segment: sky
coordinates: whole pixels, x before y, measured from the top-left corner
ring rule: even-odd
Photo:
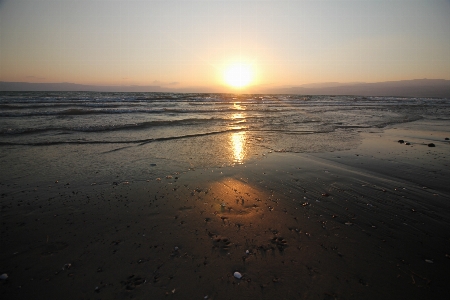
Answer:
[[[33,82],[66,82],[94,85],[156,85],[169,88],[206,87],[218,90],[236,89],[227,79],[232,69],[245,70],[249,87],[287,87],[320,82],[374,82],[425,78],[434,79],[450,79],[450,0],[265,0],[206,0],[200,1],[176,0],[0,0],[0,81]]]

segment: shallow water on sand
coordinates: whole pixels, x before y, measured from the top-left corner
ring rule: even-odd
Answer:
[[[361,141],[360,133],[420,119],[431,120],[447,120],[450,113],[450,99],[375,97],[267,95],[126,93],[50,92],[2,93],[0,95],[0,150],[5,160],[17,160],[29,164],[31,169],[52,166],[62,169],[78,166],[80,172],[96,164],[103,171],[114,173],[116,169],[135,178],[146,179],[146,171],[139,171],[145,166],[150,173],[154,164],[170,169],[213,167],[240,164],[271,152],[295,152],[306,153],[329,152],[355,148]]]

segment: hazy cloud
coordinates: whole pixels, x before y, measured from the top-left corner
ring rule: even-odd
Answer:
[[[25,76],[25,78],[33,80],[43,80],[47,79],[45,77],[41,77],[30,75],[29,76]]]
[[[171,86],[178,85],[181,83],[179,82],[175,82],[177,81],[171,82],[163,82],[158,80],[154,80],[152,83],[156,85],[163,86]]]

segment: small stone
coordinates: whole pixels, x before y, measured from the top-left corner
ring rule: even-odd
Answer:
[[[434,143],[430,143],[429,142],[428,147],[435,147],[435,144]]]
[[[412,145],[408,142],[406,142],[405,145]]]
[[[236,271],[237,272],[233,272],[235,273],[233,274],[235,278],[240,279],[242,278],[242,274],[241,273]]]
[[[0,276],[0,280],[4,280],[8,279],[8,275],[5,273],[1,275]]]
[[[449,138],[445,138],[445,140],[449,140]]]
[[[350,226],[354,223],[348,222],[346,222],[345,225]]]
[[[403,144],[404,142],[404,140],[398,140],[398,143]]]
[[[425,262],[430,263],[430,264],[435,263],[431,260],[427,259],[425,259]]]

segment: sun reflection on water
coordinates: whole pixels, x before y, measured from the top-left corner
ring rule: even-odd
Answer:
[[[229,118],[233,121],[229,124],[229,128],[233,130],[241,130],[231,133],[230,137],[230,141],[231,159],[233,163],[242,164],[246,155],[246,135],[244,123],[246,122],[245,106],[242,106],[240,102],[234,102],[233,105],[235,112],[231,114]]]
[[[238,132],[233,132],[230,136],[230,144],[232,155],[232,159],[233,163],[242,164],[244,160],[246,153],[245,145],[246,143],[246,131],[240,131]],[[240,112],[236,112],[231,115],[230,118],[233,122],[230,126],[231,129],[242,129],[246,128],[241,124],[246,122],[245,106],[241,106],[240,103],[233,103],[233,108]]]

